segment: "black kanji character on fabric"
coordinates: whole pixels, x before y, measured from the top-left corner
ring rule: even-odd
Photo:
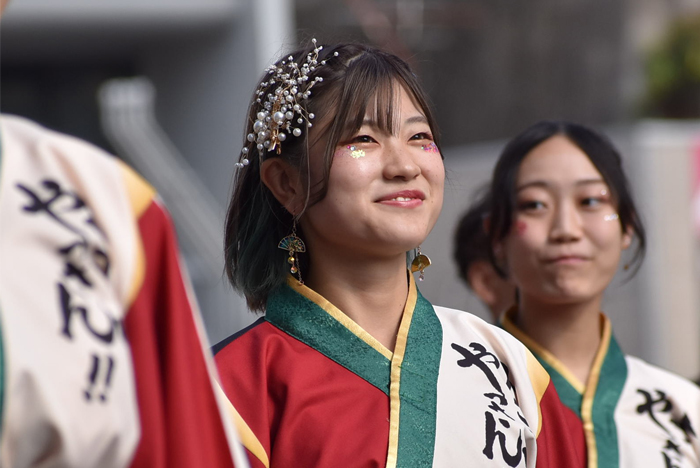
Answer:
[[[663,453],[663,458],[665,463],[664,468],[683,468],[679,465],[675,464],[675,461],[665,453]]]
[[[29,196],[30,200],[29,204],[23,207],[24,211],[36,214],[44,213],[69,230],[77,234],[82,238],[86,238],[83,232],[65,219],[62,215],[68,213],[78,212],[84,209],[86,215],[85,222],[97,230],[104,236],[104,234],[96,222],[93,214],[82,198],[74,192],[63,189],[57,181],[46,179],[41,182],[41,186],[49,193],[46,197],[42,198],[39,193],[22,184],[17,184],[18,188]],[[61,203],[67,203],[66,207],[62,208],[58,206]]]
[[[661,447],[661,454],[665,463],[666,468],[680,468],[684,457],[681,448],[681,442],[670,429],[674,426],[680,430],[684,436],[685,442],[691,443],[691,437],[696,437],[696,434],[688,417],[687,414],[679,415],[674,417],[674,406],[672,401],[668,398],[666,393],[657,389],[653,393],[639,388],[637,392],[643,396],[645,401],[636,408],[638,414],[646,414],[659,427],[669,436],[665,446]],[[667,415],[668,420],[673,426],[665,426],[660,419],[662,415]]]
[[[71,233],[72,238],[56,250],[64,265],[61,278],[56,280],[58,309],[60,319],[59,332],[66,339],[75,343],[77,336],[87,336],[101,350],[114,344],[116,339],[125,339],[122,323],[108,312],[109,304],[104,300],[97,300],[95,284],[103,278],[109,280],[110,260],[106,243],[107,237],[97,223],[91,209],[76,192],[63,188],[56,180],[44,179],[35,190],[24,184],[16,184],[17,188],[29,197],[28,203],[21,207],[22,211],[31,215],[43,215],[54,221],[57,225]],[[85,357],[88,361],[87,386],[82,392],[86,402],[100,401],[104,403],[108,401],[107,395],[116,368],[116,359],[110,352],[97,354],[86,351]],[[87,335],[77,334],[80,329],[87,331]]]
[[[491,460],[494,460],[493,446],[497,439],[503,459],[509,467],[517,467],[526,454],[526,450],[523,446],[523,442],[522,431],[519,432],[514,454],[509,453],[507,446],[507,435],[502,431],[500,431],[498,425],[508,429],[510,428],[510,423],[508,420],[494,417],[493,413],[485,412],[486,424],[486,445],[483,451],[484,455]]]
[[[512,420],[514,420],[514,418],[507,414],[504,407],[502,407],[495,401],[491,400],[491,401],[488,406],[489,409],[496,413],[499,413],[508,418]],[[488,394],[485,395],[488,396]]]
[[[686,442],[691,443],[691,436],[695,438],[697,436],[693,428],[689,418],[687,414],[684,414],[683,416],[677,419],[673,419],[670,421],[684,433]]]
[[[79,300],[75,301],[69,290],[59,281],[58,291],[62,323],[61,334],[71,341],[75,339],[75,327],[80,326],[90,334],[88,335],[103,345],[111,346],[117,339],[125,339],[124,331],[121,321],[100,310],[90,309],[80,304]],[[83,390],[83,397],[87,403],[97,402],[106,403],[108,399],[108,392],[111,386],[112,378],[116,364],[116,360],[112,354],[108,352],[103,356],[98,356],[93,353],[90,358],[89,371],[87,377],[87,388]],[[95,321],[106,324],[99,330],[95,325]],[[95,393],[100,387],[99,397],[95,399]],[[94,314],[102,314],[97,319]]]
[[[644,396],[646,401],[637,407],[637,414],[643,414],[647,413],[648,415],[654,423],[666,432],[670,434],[668,430],[657,418],[655,412],[664,413],[670,413],[673,407],[673,405],[664,392],[660,390],[655,390],[658,398],[654,398],[651,393],[641,389],[636,390]]]
[[[507,405],[507,400],[499,382],[495,375],[489,366],[490,363],[498,370],[501,366],[501,361],[492,353],[488,352],[482,344],[478,343],[472,343],[469,345],[476,353],[473,352],[455,343],[450,346],[460,353],[464,357],[456,363],[461,367],[467,368],[473,366],[475,366],[483,372],[497,393],[484,394],[490,398],[498,397],[500,405]]]
[[[482,453],[490,460],[494,459],[494,444],[499,447],[503,461],[510,467],[518,467],[526,457],[523,428],[528,427],[527,421],[521,413],[515,388],[510,379],[510,372],[506,364],[499,360],[496,355],[490,352],[481,343],[473,342],[466,348],[455,343],[450,345],[463,357],[456,362],[462,368],[477,368],[483,372],[494,391],[482,394],[489,400],[485,413],[485,445]],[[500,379],[496,371],[500,371]]]
[[[669,450],[677,453],[680,454],[680,446],[676,444],[671,440],[667,440],[666,443],[666,447],[665,445],[664,450]]]
[[[106,278],[109,274],[110,260],[105,248],[89,241],[89,231],[94,231],[100,234],[100,241],[107,238],[96,222],[93,212],[80,196],[72,191],[62,188],[60,184],[53,180],[46,179],[42,181],[39,189],[34,190],[23,184],[17,184],[18,189],[25,193],[29,198],[29,202],[22,207],[23,211],[33,214],[44,214],[64,228],[76,235],[75,241],[58,249],[58,253],[64,258],[65,263],[64,276],[75,278],[86,287],[93,287],[94,281],[88,273],[87,263],[94,265]]]
[[[90,246],[87,242],[79,241],[65,247],[60,248],[58,252],[65,257],[65,266],[64,275],[67,277],[76,277],[85,287],[92,287],[94,282],[90,277],[84,264],[81,260],[87,257],[92,263],[102,274],[105,278],[109,276],[110,262],[109,257],[102,247]]]
[[[104,314],[108,321],[109,325],[106,330],[98,331],[93,325],[90,320],[91,312],[85,307],[79,305],[73,304],[71,294],[63,284],[59,282],[58,287],[59,299],[62,315],[63,325],[61,333],[69,339],[73,340],[73,333],[72,328],[73,318],[76,314],[80,316],[85,329],[95,338],[106,344],[111,344],[115,337],[115,333],[121,329],[119,321]]]

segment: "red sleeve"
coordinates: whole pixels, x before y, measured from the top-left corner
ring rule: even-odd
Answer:
[[[537,440],[538,451],[537,456],[537,467],[562,468],[573,468],[577,467],[584,468],[586,464],[586,454],[585,437],[581,420],[568,408],[562,404],[551,381],[550,381],[540,401],[542,420],[541,428]]]
[[[251,468],[264,468],[270,464],[272,429],[271,421],[277,419],[274,415],[276,406],[274,398],[270,398],[268,376],[269,366],[266,357],[271,326],[263,320],[259,320],[216,346],[219,350],[215,355],[215,361],[219,371],[222,388],[229,400],[239,413],[241,420],[237,422],[237,429],[248,458]]]
[[[125,331],[131,347],[141,422],[141,438],[131,466],[152,468],[233,467],[231,452],[213,389],[201,340],[194,317],[197,310],[190,301],[181,271],[175,238],[169,218],[157,203],[152,202],[140,217],[138,225],[142,239],[145,258],[145,271],[143,283],[125,319]]]
[[[390,405],[386,394],[359,376],[308,345],[263,320],[259,320],[249,328],[222,343],[216,357],[223,389],[244,423],[238,426],[239,434],[250,460],[251,468],[276,467],[385,467],[387,460]]]

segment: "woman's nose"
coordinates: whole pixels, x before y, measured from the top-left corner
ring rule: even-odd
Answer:
[[[550,237],[557,242],[567,242],[581,238],[581,218],[580,214],[575,208],[572,203],[564,202],[558,204],[554,212],[552,222],[550,233]]]
[[[384,177],[387,179],[393,179],[398,178],[406,180],[410,180],[420,175],[421,169],[417,162],[413,153],[416,149],[412,149],[406,145],[402,145],[397,142],[391,142],[385,146],[385,154]]]

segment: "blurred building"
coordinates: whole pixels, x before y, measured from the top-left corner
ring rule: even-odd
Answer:
[[[561,118],[589,124],[609,124],[629,120],[637,115],[644,88],[643,66],[644,54],[664,33],[669,20],[700,8],[699,0],[534,0],[528,1],[488,0],[297,0],[297,26],[301,36],[314,35],[326,41],[353,39],[372,42],[393,51],[412,64],[431,94],[445,143],[455,145],[506,137],[543,118]]]

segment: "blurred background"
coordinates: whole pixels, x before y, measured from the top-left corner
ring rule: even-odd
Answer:
[[[245,108],[264,67],[302,41],[315,37],[322,43],[351,39],[381,46],[409,61],[421,78],[432,99],[441,128],[448,179],[445,206],[440,221],[422,249],[434,260],[420,289],[434,303],[487,316],[485,309],[458,278],[452,255],[452,239],[457,220],[487,179],[505,140],[540,118],[564,118],[600,128],[613,138],[622,153],[650,238],[647,258],[639,274],[630,280],[623,272],[608,290],[604,306],[624,350],[693,379],[700,376],[700,123],[700,0],[298,0],[12,0],[0,24],[0,110],[33,119],[51,128],[81,137],[125,159],[155,185],[171,210],[212,343],[217,342],[256,319],[224,280],[221,248],[224,215],[233,170],[242,142]]]

